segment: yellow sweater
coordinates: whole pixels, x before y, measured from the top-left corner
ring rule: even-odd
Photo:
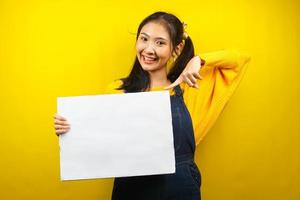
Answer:
[[[183,95],[185,103],[190,113],[192,120],[196,145],[198,145],[213,125],[222,111],[228,101],[240,82],[246,70],[247,63],[250,61],[250,56],[235,49],[227,49],[224,50],[200,54],[201,59],[205,60],[205,65],[201,67],[200,74],[203,78],[202,80],[198,80],[199,89],[193,88],[186,83],[181,83],[180,86],[184,93]],[[106,89],[106,93],[111,94],[118,93],[122,93],[125,91],[119,90],[114,90],[121,85],[122,81],[118,80],[109,84]],[[150,88],[150,91],[163,90],[164,86]],[[169,89],[170,95],[175,93],[174,89]]]

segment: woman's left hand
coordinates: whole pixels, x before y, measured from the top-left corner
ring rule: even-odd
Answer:
[[[201,66],[201,60],[199,56],[195,56],[188,62],[185,68],[176,81],[175,81],[170,85],[164,88],[165,90],[170,89],[178,85],[183,82],[185,82],[191,87],[197,88],[198,90],[199,86],[197,84],[197,79],[202,79],[202,78],[199,73]]]

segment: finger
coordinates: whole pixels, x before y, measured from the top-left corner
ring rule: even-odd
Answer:
[[[182,83],[182,79],[180,76],[177,80],[170,85],[164,88],[164,90],[170,89],[175,87],[181,83]]]
[[[69,127],[67,128],[60,128],[60,129],[58,128],[54,131],[60,133],[64,132],[68,132],[71,128]]]
[[[186,83],[191,87],[195,84],[193,83],[192,83],[190,79],[187,77],[185,77],[184,80],[185,84]]]
[[[185,79],[185,81],[189,86],[194,88],[199,89],[199,87],[197,83],[197,80],[193,77],[190,78],[192,79],[188,79],[188,75]]]
[[[62,125],[69,125],[71,124],[67,122],[69,121],[63,121],[56,119],[54,121],[55,124]]]
[[[55,113],[54,118],[57,119],[65,121],[68,120],[66,118],[61,116],[57,114],[56,115]]]
[[[67,131],[63,129],[59,129],[61,130],[57,130],[56,133],[57,136],[61,134],[64,134],[68,132],[69,131]]]
[[[53,126],[56,128],[54,129],[66,129],[71,127],[69,126],[57,125]]]
[[[70,125],[68,124],[67,123],[66,121],[63,121],[56,119],[54,121],[55,126],[56,125]]]
[[[62,129],[57,129],[54,131],[59,132],[68,132],[66,131],[70,130],[70,128],[66,128]]]
[[[61,116],[57,115],[53,118],[63,121],[67,121],[67,119]]]
[[[187,77],[187,79],[189,79],[193,85],[197,83],[197,79],[191,74],[188,74]]]
[[[203,78],[198,72],[194,72],[196,73],[193,73],[194,77],[196,77],[198,79],[203,79]]]

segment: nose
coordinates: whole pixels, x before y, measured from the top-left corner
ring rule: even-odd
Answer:
[[[155,52],[155,48],[153,44],[149,43],[148,43],[144,50],[146,52],[144,53],[150,54],[154,54]]]

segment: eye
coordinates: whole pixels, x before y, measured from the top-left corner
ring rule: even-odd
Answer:
[[[140,40],[145,41],[147,41],[147,38],[143,37],[145,36],[140,36]]]
[[[162,41],[157,41],[157,44],[160,46],[164,45],[166,43]]]

